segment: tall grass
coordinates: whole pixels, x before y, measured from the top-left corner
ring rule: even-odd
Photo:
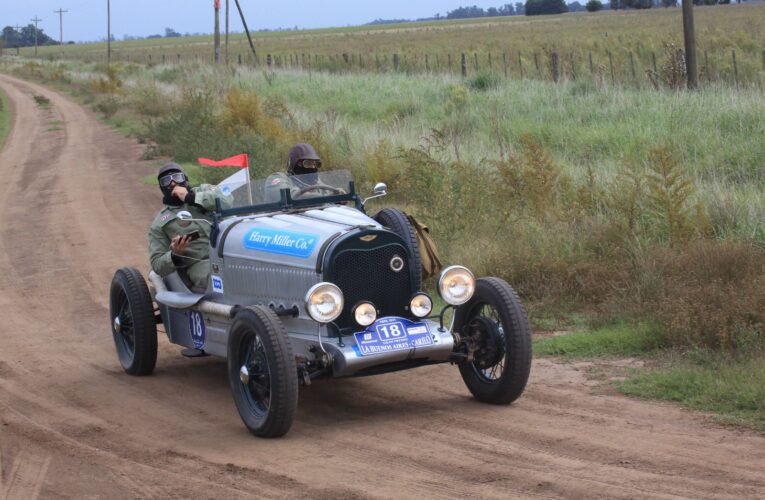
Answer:
[[[10,130],[10,120],[11,116],[10,111],[10,106],[7,97],[4,92],[0,89],[0,150],[1,150],[5,142],[7,136]]]
[[[216,72],[208,67],[189,67],[180,72],[162,67],[148,69],[133,65],[118,68],[119,85],[106,73],[109,89],[98,89],[105,73],[98,66],[78,64],[58,76],[93,93],[115,99],[145,122],[144,137],[154,153],[184,161],[200,155],[221,156],[248,151],[255,159],[258,176],[282,169],[287,150],[294,141],[314,143],[328,168],[350,168],[365,190],[381,179],[390,185],[389,203],[403,207],[430,225],[447,262],[463,262],[478,273],[502,276],[515,285],[535,311],[583,310],[607,320],[612,317],[651,321],[659,325],[661,345],[700,346],[746,351],[764,343],[765,224],[765,102],[758,90],[710,88],[697,92],[618,89],[581,82],[559,84],[499,81],[480,84],[454,77],[390,75],[334,75],[296,71],[254,71]],[[62,72],[60,66],[28,65],[18,71],[34,75]],[[147,112],[158,101],[164,106],[162,113]]]

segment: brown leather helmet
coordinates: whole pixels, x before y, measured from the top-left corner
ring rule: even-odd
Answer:
[[[304,144],[295,144],[290,150],[288,160],[287,171],[289,175],[296,175],[296,168],[301,160],[314,160],[318,161],[320,166],[321,159],[311,145],[302,143]]]

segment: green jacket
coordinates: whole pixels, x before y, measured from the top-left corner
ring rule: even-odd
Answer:
[[[204,222],[190,221],[182,221],[176,217],[179,212],[184,211],[190,212],[193,219],[202,219],[212,222],[211,218],[201,207],[210,211],[215,210],[215,198],[221,196],[213,185],[202,185],[191,190],[195,196],[193,204],[185,204],[178,206],[172,206],[166,205],[157,215],[149,230],[149,252],[151,267],[157,274],[164,277],[180,269],[189,267],[198,262],[209,258],[209,241],[211,229],[211,225]],[[201,237],[190,243],[183,256],[172,255],[170,251],[170,243],[175,236],[188,234],[198,230]]]

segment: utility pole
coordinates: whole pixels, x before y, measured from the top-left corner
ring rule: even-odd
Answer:
[[[34,54],[36,58],[38,54],[38,22],[42,22],[42,19],[39,19],[36,15],[35,19],[30,20],[35,23],[35,31],[34,35],[35,41],[35,50]]]
[[[110,0],[107,0],[107,64],[110,64],[111,60],[111,26],[110,17],[111,19],[110,12]]]
[[[214,60],[217,65],[220,61],[220,0],[215,0],[214,3]]]
[[[54,13],[58,13],[60,18],[60,44],[63,51],[63,15],[64,13],[68,13],[69,12],[60,8],[58,11],[54,11]]]
[[[226,0],[225,7],[225,62],[227,66],[229,63],[229,51],[228,53],[229,45],[229,16],[230,0]]]
[[[693,12],[693,4],[692,0],[682,0],[683,24],[684,30],[685,52],[687,80],[687,87],[690,89],[696,89],[698,84],[697,79],[696,48],[695,34]]]

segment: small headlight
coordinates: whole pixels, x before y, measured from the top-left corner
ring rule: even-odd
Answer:
[[[451,266],[443,271],[440,276],[438,289],[441,296],[448,304],[456,306],[467,303],[472,297],[475,291],[475,280],[474,276],[467,268],[460,266]]]
[[[361,326],[366,327],[372,325],[377,319],[377,313],[376,309],[374,305],[368,302],[361,302],[354,310],[354,316],[357,323]]]
[[[416,317],[420,318],[424,318],[430,315],[433,306],[432,301],[428,295],[424,294],[418,294],[413,297],[410,303],[410,310],[412,314]]]
[[[337,286],[331,283],[319,283],[311,288],[306,295],[305,301],[308,314],[316,321],[322,323],[330,323],[339,317],[342,312],[344,305],[344,300],[342,292]]]

